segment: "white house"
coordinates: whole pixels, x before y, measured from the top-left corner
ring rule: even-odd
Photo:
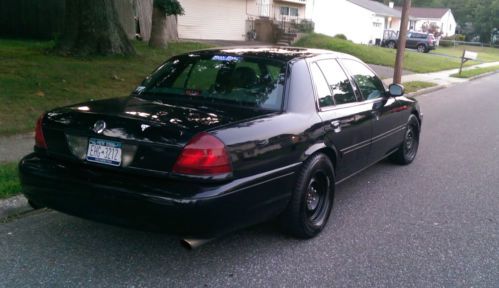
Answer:
[[[178,29],[179,37],[185,39],[226,40],[245,40],[248,29],[248,20],[252,20],[260,18],[271,19],[275,21],[294,21],[307,18],[307,14],[311,14],[311,4],[315,0],[179,0],[186,14],[178,17]]]
[[[438,26],[440,31],[444,37],[453,36],[455,32],[457,24],[455,19],[450,8],[420,8],[412,7],[409,12],[410,20],[409,25],[409,29],[422,32],[426,32],[428,28],[432,25]],[[397,9],[401,9],[399,6]]]
[[[370,43],[375,44],[377,39],[383,39],[383,30],[388,29],[399,30],[400,24],[401,12],[393,8],[393,3],[390,7],[379,2],[368,0],[315,0],[315,4],[313,7],[312,19],[315,23],[315,32],[333,36],[339,34],[343,34],[350,40],[357,43],[368,44]]]

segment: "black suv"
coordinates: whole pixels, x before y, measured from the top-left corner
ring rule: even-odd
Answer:
[[[431,50],[434,50],[436,47],[436,41],[434,35],[425,33],[417,32],[413,32],[411,31],[407,33],[406,48],[417,49],[418,52],[427,53]],[[398,41],[398,33],[394,34],[392,30],[391,33],[387,33],[388,31],[385,31],[385,36],[382,43],[382,46],[390,48],[396,48]]]

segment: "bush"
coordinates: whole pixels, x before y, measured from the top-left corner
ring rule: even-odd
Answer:
[[[457,34],[455,35],[454,36],[456,41],[464,41],[466,40],[466,36],[462,34]]]
[[[295,22],[295,27],[299,32],[306,33],[310,33],[314,32],[315,27],[315,23],[314,22],[309,20],[304,19],[300,21],[302,22],[296,23]]]
[[[454,46],[453,42],[454,41],[450,40],[441,39],[439,42],[439,46],[444,47],[450,47]]]
[[[337,34],[333,37],[335,38],[344,40],[348,40],[347,37],[343,34]]]

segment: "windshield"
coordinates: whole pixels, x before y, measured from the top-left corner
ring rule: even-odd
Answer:
[[[145,97],[152,94],[160,97],[164,100],[182,100],[191,101],[196,100],[208,103],[223,103],[233,105],[248,106],[271,110],[280,110],[282,106],[284,81],[285,77],[285,62],[270,59],[218,54],[190,54],[171,59],[160,67],[149,77],[143,82],[136,92]]]

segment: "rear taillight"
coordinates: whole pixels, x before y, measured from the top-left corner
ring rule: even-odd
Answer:
[[[45,114],[42,114],[38,119],[36,123],[35,134],[35,146],[39,148],[47,149],[47,145],[45,139],[42,128],[42,122]]]
[[[232,169],[229,156],[226,150],[225,144],[221,140],[210,134],[203,132],[193,137],[184,148],[177,160],[172,170],[174,173],[195,176],[215,176],[227,174],[232,172]]]

